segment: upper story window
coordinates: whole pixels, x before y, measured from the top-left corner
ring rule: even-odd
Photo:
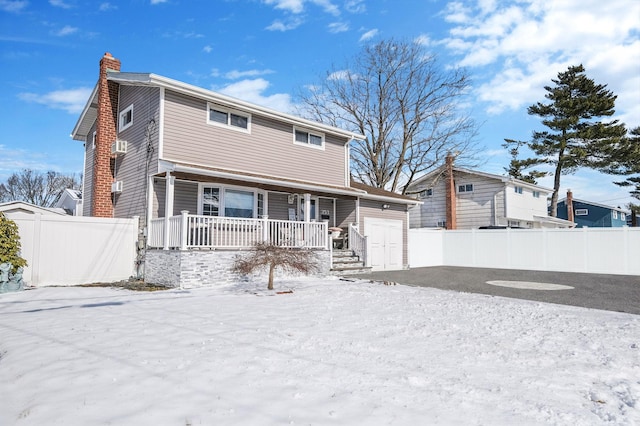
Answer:
[[[207,122],[214,125],[232,128],[237,130],[249,132],[250,131],[251,117],[249,114],[233,110],[214,104],[208,103],[208,113]]]
[[[540,192],[538,191],[533,191],[533,197],[536,198],[540,198]]]
[[[92,134],[92,149],[94,149],[95,151],[96,145],[96,138],[97,133],[95,130]]]
[[[294,128],[294,143],[297,144],[305,145],[321,149],[324,149],[324,135],[322,134],[313,132],[303,129]]]
[[[433,194],[433,189],[431,188],[424,190],[419,193],[419,197],[422,198],[431,197]]]
[[[575,215],[578,216],[584,216],[588,215],[588,209],[576,209],[575,211]]]
[[[620,219],[622,220],[626,220],[626,214],[624,212],[620,212]]]
[[[463,185],[458,185],[458,192],[460,193],[464,193],[473,192],[474,188],[473,189],[473,184],[465,184]]]
[[[120,112],[119,117],[119,130],[120,132],[125,130],[130,127],[133,123],[133,104],[127,107],[127,108]]]
[[[618,219],[618,213],[615,209],[614,211],[613,209],[612,214],[613,219]]]
[[[523,192],[523,187],[519,186],[516,186],[514,187],[515,193],[520,194],[524,193]]]

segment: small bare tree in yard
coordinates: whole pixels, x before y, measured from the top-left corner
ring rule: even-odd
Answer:
[[[272,244],[262,243],[257,243],[254,250],[248,254],[236,260],[233,267],[233,271],[243,274],[249,274],[259,270],[265,267],[269,268],[268,290],[273,290],[274,274],[277,267],[286,272],[299,272],[307,274],[316,270],[317,264],[314,252],[309,250],[284,248]]]

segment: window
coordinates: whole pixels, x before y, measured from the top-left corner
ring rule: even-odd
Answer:
[[[437,227],[444,228],[446,228],[446,220],[441,220],[437,221]]]
[[[540,192],[538,191],[533,191],[533,197],[536,198],[540,198]]]
[[[473,192],[473,184],[465,184],[463,185],[459,185],[458,188],[458,192],[461,193]]]
[[[95,151],[96,145],[96,137],[97,133],[95,130],[92,135],[92,149],[94,149]]]
[[[614,219],[618,219],[618,212],[615,210],[613,210],[612,213],[612,218]]]
[[[203,190],[202,213],[203,215],[212,216],[219,216],[220,198],[220,189],[218,188],[205,187]]]
[[[130,127],[133,123],[133,104],[127,107],[127,108],[120,112],[119,119],[119,131],[123,131]]]
[[[515,228],[519,228],[520,226],[520,221],[510,220],[508,220],[508,227]]]
[[[626,220],[626,214],[623,212],[621,212],[620,215],[621,220]]]
[[[433,190],[434,189],[430,188],[429,189],[421,191],[419,194],[420,199],[421,198],[424,198],[429,197],[433,195]]]
[[[524,193],[523,192],[523,188],[520,186],[516,186],[514,187],[515,193],[520,194]]]
[[[575,215],[578,216],[584,216],[588,215],[588,209],[576,209],[575,211]]]
[[[306,130],[296,129],[294,127],[294,143],[299,144],[306,145],[314,147],[324,149],[324,136],[321,134],[313,133]]]
[[[203,186],[201,190],[201,214],[208,216],[217,216],[247,218],[257,218],[262,217],[265,213],[265,201],[263,193],[249,189],[231,188],[207,186]]]
[[[212,104],[208,104],[208,123],[211,124],[235,129],[243,131],[250,131],[250,115],[238,111],[234,111],[218,105]]]

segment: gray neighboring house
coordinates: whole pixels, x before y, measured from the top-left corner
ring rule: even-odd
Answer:
[[[287,247],[302,247],[322,251],[331,251],[328,228],[338,228],[350,238],[341,240],[372,269],[399,269],[408,267],[407,239],[408,229],[408,207],[417,203],[415,199],[351,182],[349,166],[349,142],[365,136],[273,110],[155,74],[120,72],[120,62],[107,52],[100,62],[99,79],[72,133],[72,137],[85,145],[85,164],[83,184],[83,215],[88,216],[115,217],[141,217],[141,233],[146,235],[147,256],[164,256],[167,262],[185,262],[196,250],[227,251],[247,250],[257,241],[265,240]]]
[[[573,222],[548,216],[547,209],[547,198],[552,191],[551,189],[509,177],[467,169],[455,166],[453,157],[448,156],[445,164],[413,182],[407,189],[407,194],[416,196],[423,204],[410,208],[410,228],[476,229],[486,227],[534,228],[562,228],[576,226]]]

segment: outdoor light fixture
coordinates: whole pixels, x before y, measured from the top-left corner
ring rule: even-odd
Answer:
[[[390,205],[388,204],[383,204],[382,207],[383,210],[389,209],[390,207]]]

